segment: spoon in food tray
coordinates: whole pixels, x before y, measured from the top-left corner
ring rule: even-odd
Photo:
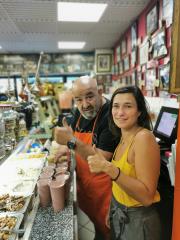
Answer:
[[[25,231],[25,229],[10,229],[4,228],[0,228],[0,232],[4,232],[2,231],[10,233],[23,234]]]

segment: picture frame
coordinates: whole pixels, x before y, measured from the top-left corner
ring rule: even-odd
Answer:
[[[128,54],[124,59],[124,71],[128,71],[130,68],[130,58]]]
[[[132,49],[136,48],[137,44],[137,22],[134,22],[131,27],[131,49],[134,50]]]
[[[148,62],[149,58],[149,42],[148,41],[144,42],[144,43],[140,45],[139,50],[139,61],[140,65],[146,64]]]
[[[159,30],[152,38],[152,56],[155,60],[156,57],[158,59],[164,57],[166,55],[167,55],[166,38],[165,32],[165,28],[163,28]]]
[[[103,75],[105,76],[104,80],[105,78],[104,84],[108,86],[112,86],[112,77],[109,73],[108,75]]]
[[[141,82],[143,81],[142,76],[142,72],[141,71],[137,71],[136,78],[136,85],[141,88]]]
[[[116,55],[117,63],[119,63],[121,59],[121,46],[119,45],[116,49]]]
[[[119,73],[120,75],[123,74],[124,71],[123,66],[123,61],[120,61],[119,64]]]
[[[163,0],[162,3],[162,19],[166,21],[166,27],[168,27],[172,24],[173,16],[173,10],[174,0]]]
[[[115,75],[117,76],[119,73],[119,67],[117,63],[115,66]]]
[[[122,55],[126,54],[127,50],[127,45],[126,38],[124,38],[121,43],[121,51]]]
[[[145,82],[146,86],[146,90],[149,91],[154,91],[155,87],[156,75],[156,68],[150,68],[152,69],[147,69],[146,72],[146,84]]]
[[[169,89],[170,72],[170,63],[167,64],[163,65],[162,64],[159,68],[159,72],[160,84],[160,89],[163,90],[168,91]]]
[[[104,80],[103,76],[105,75],[97,75],[96,78],[98,86],[99,85],[103,85],[104,84]]]
[[[96,65],[96,72],[99,73],[105,73],[109,72],[107,73],[111,72],[112,64],[112,54],[104,53],[100,54],[97,54]]]
[[[149,35],[156,31],[158,28],[158,4],[155,4],[151,10],[147,13],[146,18],[146,29],[147,35]]]
[[[135,67],[135,66],[137,62],[137,47],[136,47],[132,50],[131,55],[131,66],[132,68]]]
[[[132,72],[131,75],[131,85],[135,85],[133,86],[137,85],[136,82],[137,78],[136,80],[137,76],[137,71],[136,70]]]
[[[172,35],[173,43],[172,41],[171,55],[171,59],[173,59],[172,63],[171,61],[170,72],[170,93],[176,93],[174,94],[180,93],[180,83],[179,79],[180,73],[180,53],[179,55],[180,47],[180,27],[179,29],[180,21],[180,1],[178,0],[174,0],[174,9],[176,9],[176,11],[174,11],[173,22]]]

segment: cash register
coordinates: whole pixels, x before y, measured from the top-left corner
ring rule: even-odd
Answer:
[[[159,113],[153,132],[157,140],[160,147],[161,159],[161,164],[160,175],[158,183],[158,190],[160,194],[161,198],[161,200],[158,206],[158,210],[159,212],[162,225],[162,239],[165,240],[171,240],[172,231],[173,211],[174,189],[174,188],[171,184],[167,167],[168,159],[166,156],[166,152],[171,151],[171,146],[175,141],[177,137],[178,117],[179,109],[170,107],[162,106]]]
[[[177,131],[178,119],[178,115],[179,109],[175,108],[162,106],[159,113],[156,123],[154,127],[153,134],[154,132],[155,137],[159,139],[159,143],[161,151],[161,152],[166,151],[171,149],[171,146],[175,141],[177,137]]]

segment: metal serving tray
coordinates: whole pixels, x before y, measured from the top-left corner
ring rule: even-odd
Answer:
[[[31,194],[30,196],[24,197],[25,203],[23,207],[17,211],[10,211],[0,210],[0,215],[1,213],[10,214],[8,213],[16,214],[20,214],[25,213],[28,207],[29,203],[31,199]]]
[[[23,219],[23,214],[18,214],[6,212],[4,213],[0,213],[0,218],[3,217],[7,216],[10,217],[15,217],[17,219],[15,227],[14,226],[13,230],[18,230],[20,227],[21,223]],[[15,240],[17,236],[18,233],[14,232],[11,232],[9,238],[8,236],[8,240]],[[0,230],[1,232],[1,228]]]

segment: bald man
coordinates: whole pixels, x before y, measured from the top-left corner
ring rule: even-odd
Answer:
[[[59,127],[55,129],[55,140],[60,144],[67,145],[70,149],[75,151],[76,156],[77,186],[77,194],[79,207],[86,213],[94,224],[96,233],[95,236],[95,240],[109,240],[109,230],[106,225],[106,219],[108,212],[111,196],[111,179],[105,174],[94,174],[90,173],[87,161],[87,157],[92,154],[94,154],[93,145],[96,145],[96,148],[103,153],[107,160],[110,160],[117,144],[118,140],[113,137],[108,127],[108,110],[109,102],[98,93],[98,91],[96,79],[85,76],[79,78],[74,82],[72,92],[75,104],[78,107],[71,125],[71,129],[64,121],[64,127]]]

